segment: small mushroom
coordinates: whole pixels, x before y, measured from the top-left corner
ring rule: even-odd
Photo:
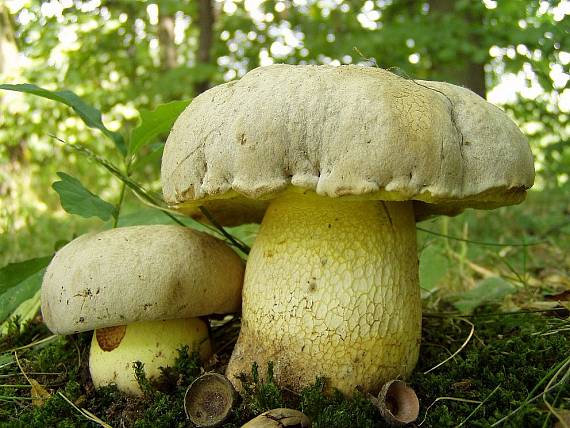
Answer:
[[[211,372],[213,373],[206,373],[194,380],[187,389],[184,400],[184,408],[187,416],[192,423],[198,427],[215,427],[219,426],[226,420],[230,413],[237,397],[237,393],[232,385],[226,377],[220,374]]]
[[[243,425],[242,428],[283,428],[287,427],[292,428],[301,428],[310,427],[310,420],[306,415],[299,411],[293,409],[283,408],[277,408],[265,412]]]
[[[217,86],[197,96],[176,121],[165,146],[161,174],[164,198],[172,208],[198,218],[205,207],[221,225],[261,222],[260,230],[249,254],[244,283],[241,331],[226,373],[237,388],[240,373],[248,373],[254,361],[263,369],[273,361],[276,382],[297,392],[313,383],[316,376],[326,377],[331,387],[351,395],[358,385],[364,391],[377,393],[387,380],[409,376],[418,360],[421,331],[421,307],[415,222],[437,214],[454,215],[466,208],[493,208],[522,202],[534,179],[533,157],[527,140],[508,115],[469,90],[446,83],[407,79],[381,69],[357,66],[279,65],[254,69],[239,80]]]
[[[134,374],[133,362],[142,361],[148,379],[161,375],[160,367],[169,367],[175,362],[179,348],[186,345],[193,351],[198,351],[203,360],[209,357],[212,351],[206,322],[198,317],[240,311],[244,266],[238,255],[221,241],[208,235],[184,227],[165,225],[152,225],[121,228],[81,236],[59,250],[48,267],[43,280],[41,295],[43,317],[49,329],[56,334],[71,334],[94,329],[89,360],[90,371],[95,388],[114,383],[120,390],[138,396],[141,391]]]
[[[419,401],[414,390],[404,382],[399,380],[393,380],[386,383],[382,388],[377,398],[371,400],[378,409],[386,422],[391,426],[402,426],[414,422],[417,418],[419,414]]]

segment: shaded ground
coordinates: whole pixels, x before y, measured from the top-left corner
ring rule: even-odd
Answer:
[[[501,421],[498,426],[513,427],[552,427],[557,419],[552,410],[560,415],[570,411],[570,322],[568,318],[553,316],[553,312],[489,315],[489,307],[475,316],[458,318],[438,315],[424,317],[423,338],[420,363],[410,380],[420,398],[422,410],[417,423],[427,427],[450,427],[454,426],[487,427]],[[1,341],[2,359],[0,363],[0,426],[13,427],[88,427],[97,425],[69,403],[86,410],[113,427],[165,427],[188,426],[183,412],[183,397],[186,387],[201,371],[194,358],[182,351],[176,369],[163,378],[160,392],[142,379],[146,396],[142,399],[134,399],[123,395],[114,388],[94,389],[88,376],[87,361],[90,333],[51,339],[44,343],[38,341],[51,335],[37,319],[21,334],[10,334]],[[231,419],[223,426],[236,427],[265,410],[285,405],[303,410],[313,420],[313,427],[384,427],[379,413],[364,396],[358,394],[351,401],[338,396],[326,398],[320,392],[323,385],[321,379],[299,396],[280,391],[272,382],[253,382],[250,377],[247,395],[234,410]],[[39,402],[34,402],[30,380],[39,382],[39,390],[50,395]],[[18,362],[7,350],[37,342],[33,347],[17,350]],[[221,370],[228,355],[222,353],[214,369]],[[442,365],[457,350],[457,354]]]

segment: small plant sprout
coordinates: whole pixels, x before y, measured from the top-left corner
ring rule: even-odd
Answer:
[[[142,363],[149,380],[159,377],[162,367],[169,367],[175,363],[179,348],[185,346],[200,353],[202,359],[208,358],[212,353],[207,323],[198,317],[239,311],[241,303],[241,291],[244,267],[240,257],[221,241],[208,235],[178,226],[153,225],[113,229],[97,234],[83,235],[59,250],[48,267],[42,285],[42,314],[49,329],[58,334],[70,334],[95,329],[91,344],[89,366],[93,382],[96,387],[114,384],[121,390],[130,394],[141,395],[141,390],[132,367],[135,361]]]
[[[467,89],[445,83],[405,79],[380,68],[276,65],[254,69],[242,78],[213,88],[195,98],[176,121],[165,146],[161,174],[164,198],[171,207],[200,219],[204,206],[222,226],[261,221],[261,227],[248,259],[244,283],[242,329],[227,370],[228,377],[239,388],[238,374],[247,373],[254,361],[263,369],[273,360],[276,382],[297,392],[314,382],[316,376],[326,377],[328,386],[352,395],[357,386],[365,392],[378,393],[387,380],[408,377],[418,361],[421,330],[421,309],[415,222],[437,214],[454,215],[466,208],[493,208],[522,202],[534,179],[533,158],[526,138],[505,113]]]

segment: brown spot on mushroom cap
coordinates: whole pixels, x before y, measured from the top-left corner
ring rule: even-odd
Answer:
[[[96,339],[101,349],[108,352],[114,349],[119,346],[122,340],[125,335],[127,327],[125,324],[120,326],[110,327],[98,329],[95,331]]]

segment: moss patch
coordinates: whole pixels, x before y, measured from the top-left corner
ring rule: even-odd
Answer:
[[[544,396],[555,409],[570,409],[570,364],[564,365],[570,359],[570,324],[567,319],[520,313],[488,316],[483,314],[470,318],[424,317],[423,338],[420,362],[410,381],[421,401],[422,411],[418,422],[425,418],[424,427],[453,427],[463,422],[466,427],[488,427],[502,418],[509,416],[500,426],[513,427],[550,427],[556,421],[543,400],[544,390],[551,388]],[[165,371],[157,384],[147,383],[142,365],[136,369],[145,394],[142,398],[127,397],[112,386],[95,390],[89,378],[87,364],[90,333],[57,338],[30,348],[16,350],[23,370],[52,394],[43,406],[35,407],[31,400],[31,389],[9,350],[51,336],[40,321],[35,319],[21,334],[16,326],[0,343],[0,427],[91,427],[95,425],[70,405],[59,393],[114,427],[188,427],[183,408],[183,397],[188,384],[201,373],[197,357],[181,348],[176,366]],[[314,427],[384,427],[378,412],[365,395],[357,392],[351,400],[337,394],[323,396],[324,380],[316,379],[315,384],[298,395],[278,389],[270,371],[262,382],[255,366],[250,376],[245,379],[245,394],[224,426],[237,427],[263,411],[280,406],[298,408],[310,417]],[[456,356],[439,367],[425,374],[461,347],[473,325],[474,333],[470,341]]]

